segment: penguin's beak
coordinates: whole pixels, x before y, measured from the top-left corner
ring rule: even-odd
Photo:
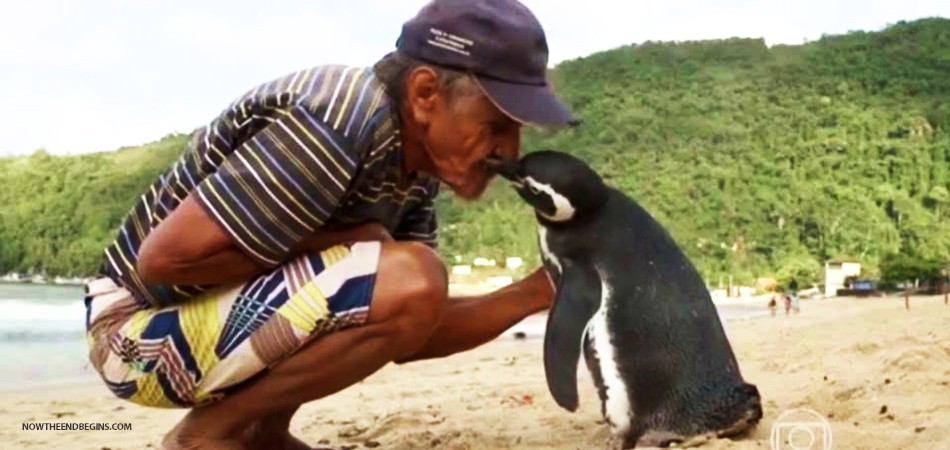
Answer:
[[[499,175],[508,180],[516,183],[520,181],[517,176],[518,160],[516,159],[504,159],[496,156],[492,156],[484,160],[485,166],[491,171]]]

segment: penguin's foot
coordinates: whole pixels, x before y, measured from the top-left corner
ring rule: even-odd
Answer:
[[[604,441],[604,450],[626,450],[624,447],[624,440],[622,436],[610,434]]]
[[[689,438],[680,434],[668,431],[664,431],[650,430],[639,440],[638,447],[659,448],[667,448],[682,447],[684,442],[688,441]]]
[[[650,430],[638,442],[637,448],[652,448],[656,449],[677,448],[690,448],[703,446],[718,436],[713,432],[691,436],[685,436],[674,432]]]
[[[677,448],[689,448],[698,447],[703,445],[707,443],[716,437],[715,434],[710,433],[710,434],[697,435],[689,438],[681,442],[674,445]]]
[[[741,435],[749,431],[757,425],[762,416],[761,409],[751,409],[742,417],[731,425],[716,432],[716,437],[731,437]]]

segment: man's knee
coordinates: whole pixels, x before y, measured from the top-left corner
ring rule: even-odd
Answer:
[[[370,321],[389,323],[404,352],[412,352],[423,346],[438,324],[445,307],[448,287],[447,271],[437,254],[430,248],[421,244],[397,242],[383,246],[377,274],[376,289],[370,314]]]

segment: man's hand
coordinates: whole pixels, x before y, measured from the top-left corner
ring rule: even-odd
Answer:
[[[540,309],[550,309],[556,296],[556,287],[548,272],[543,265],[520,281],[525,285],[525,291],[529,293],[532,299],[538,304]]]

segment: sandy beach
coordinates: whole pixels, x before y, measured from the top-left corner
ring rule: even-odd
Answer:
[[[801,315],[729,319],[724,322],[745,377],[761,389],[765,418],[750,435],[732,440],[724,439],[705,443],[703,449],[769,449],[771,427],[782,412],[794,408],[810,408],[825,417],[830,427],[833,449],[950,449],[950,306],[944,305],[942,297],[914,297],[908,312],[901,298],[803,300]],[[391,365],[342,393],[304,406],[295,418],[291,430],[312,445],[323,444],[338,448],[435,449],[600,449],[605,435],[593,386],[585,369],[580,371],[581,409],[573,414],[557,408],[546,389],[541,361],[541,341],[535,337],[515,341],[508,332],[503,338],[472,351],[447,358],[400,366]],[[133,449],[156,448],[162,436],[184,411],[147,409],[114,398],[99,384],[85,384],[30,391],[6,391],[0,411],[0,438],[3,448]],[[132,431],[22,431],[23,422],[131,422]],[[531,325],[543,324],[543,317],[531,317]],[[823,449],[820,439],[812,448]]]

